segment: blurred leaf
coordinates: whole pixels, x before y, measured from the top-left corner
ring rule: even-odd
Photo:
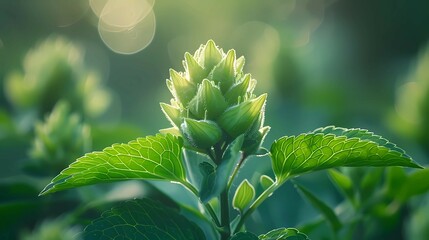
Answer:
[[[247,179],[246,179],[242,181],[242,182],[237,188],[233,198],[232,203],[233,207],[241,213],[243,212],[245,208],[249,205],[254,198],[255,196],[255,191],[253,186],[249,183]]]
[[[200,190],[204,180],[204,172],[200,171],[203,170],[201,164],[203,163],[207,163],[213,165],[211,166],[215,165],[207,155],[187,148],[183,148],[183,154],[184,166],[186,170],[187,175],[186,175],[188,180],[192,185],[200,187]],[[203,168],[207,167],[208,166],[203,166]]]
[[[89,126],[82,123],[80,114],[72,113],[68,103],[62,101],[57,103],[51,113],[46,117],[45,121],[36,123],[35,128],[35,136],[30,151],[30,155],[32,160],[27,163],[24,169],[30,174],[47,175],[52,176],[68,166],[74,159],[82,155],[90,150],[91,140],[91,135]]]
[[[201,199],[206,200],[208,201],[211,195],[212,194],[216,179],[216,174],[215,167],[209,163],[207,162],[203,162],[199,164],[200,170],[200,171],[203,175],[203,177],[200,189],[200,195]]]
[[[59,37],[50,37],[29,51],[26,55],[23,61],[23,71],[9,73],[5,80],[6,96],[14,108],[20,112],[37,112],[38,117],[46,113],[50,112],[56,103],[61,100],[65,101],[72,106],[73,111],[79,112],[88,117],[96,117],[103,113],[108,107],[111,101],[111,97],[110,92],[103,87],[99,76],[95,73],[86,69],[84,62],[84,51],[66,39]]]
[[[385,185],[385,187],[387,190],[386,195],[392,198],[394,198],[398,193],[398,188],[400,189],[405,182],[408,177],[404,169],[400,167],[393,167],[388,169],[387,169]]]
[[[429,169],[427,168],[416,171],[410,175],[408,177],[402,185],[399,191],[399,199],[404,202],[408,200],[410,198],[416,195],[427,193],[429,190]]]
[[[22,235],[21,240],[42,240],[40,239],[47,240],[77,240],[82,239],[76,236],[81,232],[81,228],[74,226],[70,226],[69,218],[65,217],[54,219],[45,220],[36,227],[33,231],[28,233],[26,232]]]
[[[109,146],[115,143],[120,142],[127,142],[131,140],[135,139],[143,135],[143,131],[139,127],[127,124],[122,123],[117,125],[107,125],[97,124],[91,125],[91,133],[93,140],[92,150],[102,150],[105,146]]]
[[[376,190],[377,185],[380,184],[380,181],[383,174],[384,170],[383,168],[376,168],[374,169],[366,169],[365,175],[364,176],[360,183],[360,187],[361,197],[362,197],[361,201],[364,201],[370,197],[372,193]]]
[[[7,112],[2,109],[0,109],[0,139],[7,137],[15,131],[15,127],[13,122],[11,118]]]
[[[349,177],[339,171],[338,171],[334,169],[329,169],[328,172],[330,178],[334,185],[338,187],[341,193],[343,193],[347,199],[353,203],[354,201],[354,193],[352,181]]]
[[[204,240],[205,236],[200,228],[173,209],[148,199],[138,199],[124,202],[108,211],[104,212],[101,217],[97,219],[85,228],[83,235],[84,239],[130,239],[134,240],[143,239],[187,240]]]
[[[339,230],[340,229],[342,225],[334,211],[328,205],[323,202],[304,187],[297,184],[295,184],[302,196],[306,199],[311,203],[311,205],[320,211],[324,217],[328,220],[332,227],[335,232]]]
[[[381,137],[362,129],[348,129],[332,127],[328,127],[318,129],[311,133],[303,134],[297,136],[283,137],[275,141],[271,147],[272,163],[273,169],[277,179],[280,182],[284,182],[288,177],[304,173],[325,169],[343,166],[348,166],[352,167],[359,166],[403,166],[420,168],[404,151]]]
[[[265,234],[260,235],[259,238],[261,240],[309,240],[309,239],[305,234],[298,231],[297,229],[293,228],[278,228],[280,229],[275,229]]]
[[[235,234],[230,238],[228,239],[230,240],[258,240],[258,237],[252,233],[248,232],[240,232]]]
[[[182,146],[182,139],[169,135],[158,135],[154,136],[149,136],[145,138],[139,138],[126,144],[115,144],[110,147],[106,148],[101,152],[96,152],[90,153],[78,159],[56,177],[42,190],[41,195],[75,187],[89,185],[97,183],[108,182],[132,179],[139,179],[168,180],[183,183],[186,181],[184,167],[183,169],[181,152]]]

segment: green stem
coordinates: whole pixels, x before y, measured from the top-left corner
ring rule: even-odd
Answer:
[[[227,185],[227,189],[230,189],[232,183],[238,172],[241,167],[242,164],[246,158],[246,157],[243,153],[242,157],[239,162],[234,169],[234,170],[231,176],[228,181]]]
[[[221,234],[221,240],[228,239],[230,236],[231,231],[230,226],[229,205],[228,194],[228,189],[230,188],[226,188],[221,194],[220,198],[221,204],[221,224],[224,230]]]
[[[245,221],[259,206],[259,205],[263,203],[265,199],[266,199],[276,190],[283,184],[281,183],[275,182],[269,187],[260,195],[258,197],[252,204],[244,213],[241,217],[239,222],[234,230],[234,233],[237,233],[243,226]]]
[[[212,207],[209,203],[204,203],[206,204],[203,204],[205,208],[211,217],[213,222],[215,223],[217,227],[222,227],[221,223],[220,223],[218,218],[215,212]],[[198,191],[193,185],[186,181],[182,181],[184,182],[180,182],[189,190],[200,200]]]

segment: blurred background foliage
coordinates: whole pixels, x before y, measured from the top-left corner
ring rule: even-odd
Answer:
[[[226,49],[233,48],[246,57],[245,70],[258,80],[257,94],[269,92],[266,121],[272,128],[265,145],[282,136],[301,133],[326,125],[367,128],[401,146],[419,163],[427,166],[429,158],[429,32],[425,25],[429,20],[429,1],[269,0],[210,1],[188,0],[80,0],[76,1],[56,0],[26,1],[0,1],[0,239],[68,239],[115,201],[140,196],[150,196],[169,201],[149,183],[134,182],[88,187],[39,198],[38,194],[51,178],[76,158],[86,152],[101,149],[115,142],[126,142],[140,136],[152,134],[169,125],[159,108],[159,102],[169,100],[169,93],[165,85],[169,68],[181,69],[183,54],[212,39]],[[428,234],[429,219],[425,213],[429,206],[428,193],[407,199],[394,193],[401,183],[414,174],[402,170],[340,169],[339,173],[352,179],[355,185],[344,197],[332,184],[327,172],[319,172],[296,180],[328,204],[339,208],[347,196],[357,196],[365,207],[353,209],[363,218],[348,216],[344,217],[357,221],[349,230],[356,239],[376,239],[382,236],[394,236],[398,239],[424,239]],[[254,232],[261,233],[277,227],[303,226],[314,239],[330,238],[329,228],[318,221],[319,213],[301,198],[291,183],[286,185],[263,204],[247,224]],[[255,171],[271,174],[268,158],[252,158],[246,164],[238,179],[246,177],[253,183],[257,182]],[[368,224],[374,227],[362,231]],[[377,189],[384,189],[380,197]]]

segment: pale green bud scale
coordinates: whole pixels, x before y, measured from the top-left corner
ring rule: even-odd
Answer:
[[[213,82],[206,79],[204,79],[199,87],[196,97],[190,102],[189,107],[191,113],[200,118],[216,119],[228,106],[219,88],[215,86]]]
[[[193,146],[198,148],[205,149],[210,147],[217,143],[222,137],[222,131],[216,123],[212,121],[206,120],[196,120],[188,118],[185,118],[183,123],[181,127],[184,134],[187,139]]]
[[[246,101],[238,105],[229,108],[221,115],[217,121],[222,128],[232,137],[236,137],[246,132],[258,118],[266,100],[266,93],[257,98],[249,101]]]
[[[221,61],[213,70],[210,74],[209,78],[220,85],[220,88],[224,94],[233,84],[235,79],[235,59],[236,55],[234,50],[229,50],[226,55]]]
[[[160,103],[161,108],[163,112],[166,116],[167,118],[173,126],[180,126],[182,120],[181,117],[181,112],[179,108],[175,107],[165,103]]]
[[[203,79],[207,76],[207,72],[190,53],[186,52],[188,53],[185,53],[185,57],[184,66],[187,71],[186,71],[189,78],[190,82],[196,84],[200,83],[202,79]]]
[[[251,76],[250,74],[246,74],[241,81],[232,86],[225,94],[225,98],[226,100],[230,105],[237,104],[238,102],[239,97],[241,98],[239,99],[244,99],[244,97],[248,91],[251,80]]]
[[[217,48],[214,42],[215,41],[209,40],[205,46],[204,47],[204,68],[209,69],[211,69],[219,63],[222,59],[222,55],[221,51]]]
[[[185,105],[193,98],[197,90],[195,85],[173,69],[170,69],[170,77],[173,89],[173,94],[179,102]]]

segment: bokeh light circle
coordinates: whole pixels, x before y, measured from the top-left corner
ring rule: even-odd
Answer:
[[[153,10],[154,0],[92,0],[90,3],[92,9],[97,16],[99,16],[98,29],[100,37],[107,47],[108,47],[114,52],[121,54],[134,54],[146,48],[152,41],[155,35],[156,23],[156,19]]]

